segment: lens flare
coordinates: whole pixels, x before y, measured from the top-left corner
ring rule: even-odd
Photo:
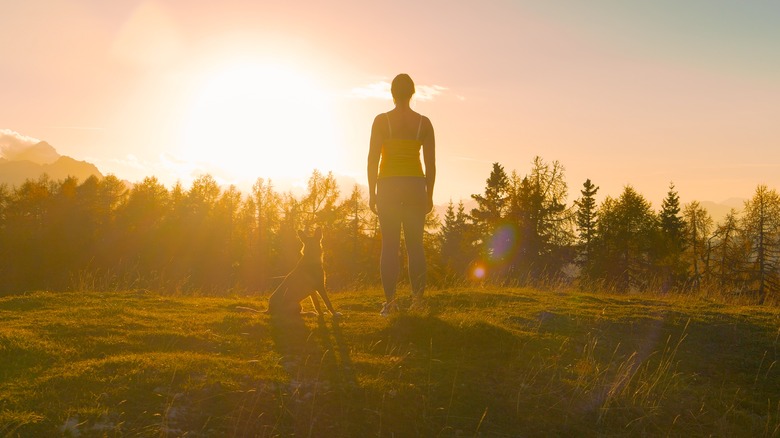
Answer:
[[[497,228],[493,234],[490,241],[490,249],[491,261],[495,263],[505,259],[512,254],[517,242],[517,234],[515,228],[511,225],[502,225]]]
[[[471,268],[470,275],[471,279],[474,280],[481,280],[485,278],[487,272],[486,269],[483,265],[477,264]]]

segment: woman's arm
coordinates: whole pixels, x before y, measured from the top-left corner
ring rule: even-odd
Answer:
[[[428,198],[428,213],[433,209],[433,193],[436,176],[435,151],[435,138],[433,126],[430,120],[425,116],[424,121],[425,127],[423,141],[423,156],[425,168],[426,187]]]
[[[369,190],[369,206],[372,212],[377,213],[376,204],[376,190],[378,175],[378,170],[380,159],[382,144],[385,136],[382,131],[385,124],[380,122],[379,114],[374,120],[371,131],[369,150],[367,164],[367,175]]]

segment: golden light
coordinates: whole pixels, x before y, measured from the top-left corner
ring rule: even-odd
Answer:
[[[470,268],[469,275],[470,279],[474,281],[479,281],[484,279],[487,273],[486,267],[482,263],[477,263]]]
[[[227,66],[208,75],[197,85],[185,119],[179,156],[185,159],[197,162],[229,179],[242,180],[253,180],[257,178],[298,178],[308,176],[315,167],[324,172],[338,170],[338,163],[342,161],[343,148],[330,95],[312,77],[280,64],[260,63],[240,63]]]

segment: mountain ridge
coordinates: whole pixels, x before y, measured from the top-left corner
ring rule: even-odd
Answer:
[[[0,184],[5,184],[11,186],[19,186],[28,180],[36,180],[46,173],[53,180],[61,180],[71,176],[83,181],[92,176],[100,178],[104,176],[95,165],[86,161],[80,161],[68,156],[60,155],[54,162],[43,164],[37,163],[28,159],[20,160],[11,160],[4,158],[0,158]]]

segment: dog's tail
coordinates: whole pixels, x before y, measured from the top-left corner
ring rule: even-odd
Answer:
[[[235,309],[241,311],[246,311],[254,313],[269,313],[269,311],[268,310],[264,311],[261,311],[253,308],[242,306],[236,306]]]

